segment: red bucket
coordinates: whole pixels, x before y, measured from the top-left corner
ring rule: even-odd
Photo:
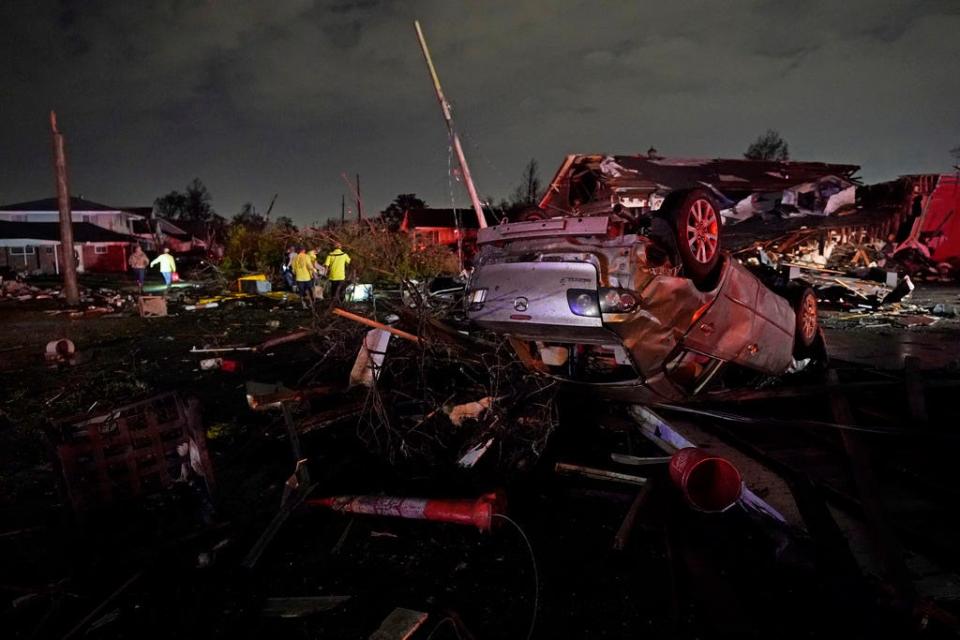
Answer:
[[[678,450],[671,458],[669,465],[670,477],[683,493],[685,498],[694,508],[706,512],[721,512],[735,504],[741,494],[742,486],[742,478],[735,466],[726,459],[709,454],[697,447],[689,447]]]

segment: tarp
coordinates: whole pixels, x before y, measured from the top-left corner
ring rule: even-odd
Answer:
[[[957,174],[940,176],[936,187],[930,196],[925,208],[921,230],[923,241],[931,250],[931,259],[940,262],[947,262],[953,260],[960,260],[960,178]]]

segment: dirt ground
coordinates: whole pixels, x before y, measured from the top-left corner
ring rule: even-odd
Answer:
[[[508,495],[510,518],[485,535],[470,527],[378,518],[349,517],[302,506],[288,520],[253,569],[240,564],[276,512],[294,464],[280,415],[251,411],[245,398],[245,381],[280,382],[295,389],[326,354],[315,341],[293,343],[262,354],[236,353],[240,371],[202,370],[193,347],[248,345],[304,327],[325,328],[332,320],[328,313],[312,316],[298,304],[251,299],[193,312],[173,303],[168,317],[143,319],[132,313],[73,319],[44,312],[58,308],[56,301],[0,302],[0,596],[0,626],[16,638],[78,636],[99,638],[200,636],[366,638],[396,606],[429,613],[428,621],[413,638],[712,637],[875,637],[905,624],[902,613],[826,591],[803,545],[786,541],[766,523],[737,511],[714,516],[690,511],[669,491],[663,467],[652,471],[650,500],[624,551],[612,550],[612,540],[638,490],[591,481],[557,478],[552,469],[557,460],[603,467],[613,449],[641,456],[660,454],[648,441],[613,426],[623,410],[611,402],[559,393],[559,425],[533,468],[506,477],[490,467],[454,473],[446,462],[397,464],[365,444],[354,418],[301,435],[317,496],[363,493],[422,496],[473,496],[496,489]],[[187,500],[172,496],[158,504],[129,505],[91,520],[76,517],[63,499],[46,429],[68,416],[89,415],[165,390],[199,397],[217,481],[215,518],[205,526],[193,519]],[[833,358],[885,368],[902,368],[904,355],[918,354],[927,368],[955,368],[960,357],[960,322],[950,318],[910,329],[854,325],[825,310],[823,317]],[[350,596],[333,610],[302,618],[277,618],[261,615],[267,597]],[[45,344],[63,337],[75,342],[79,355],[74,365],[49,365],[41,358]],[[340,359],[319,382],[343,383],[353,357]],[[956,289],[918,292],[956,305]],[[295,416],[332,409],[313,403]],[[360,345],[359,331],[347,338],[353,352]]]

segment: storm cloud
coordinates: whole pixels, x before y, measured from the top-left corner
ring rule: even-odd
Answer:
[[[653,146],[666,155],[736,157],[763,130],[775,127],[788,140],[794,158],[861,164],[867,181],[950,168],[950,148],[960,145],[960,4],[954,1],[728,2],[427,1],[423,2],[260,0],[155,0],[151,2],[13,0],[0,4],[0,20],[8,37],[0,41],[0,141],[0,201],[7,203],[53,195],[47,111],[57,109],[67,139],[73,193],[115,205],[143,205],[198,176],[208,184],[218,211],[230,217],[247,200],[262,208],[278,192],[277,211],[303,224],[339,214],[343,173],[360,173],[367,210],[380,210],[399,192],[415,192],[436,207],[467,203],[461,187],[450,180],[447,137],[411,24],[420,18],[457,121],[480,193],[500,197],[512,190],[529,158],[537,158],[546,179],[567,152],[637,153]]]

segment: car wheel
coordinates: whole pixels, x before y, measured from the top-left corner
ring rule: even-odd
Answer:
[[[720,254],[720,218],[717,208],[709,194],[703,190],[694,190],[687,194],[673,211],[673,224],[676,237],[677,250],[679,254],[685,275],[696,283],[701,283],[709,278],[714,272],[719,262]]]
[[[817,313],[817,297],[811,288],[807,287],[801,290],[794,300],[794,308],[796,315],[795,343],[798,348],[807,349],[813,345],[817,338],[819,330],[819,325]]]

